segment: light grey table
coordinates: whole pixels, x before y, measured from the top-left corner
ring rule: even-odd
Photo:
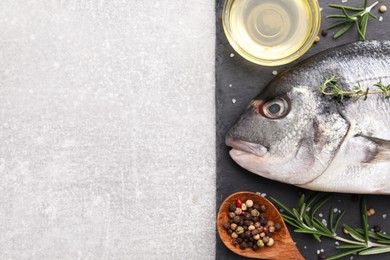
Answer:
[[[215,18],[213,1],[125,0],[1,0],[0,5],[0,259],[214,259],[215,249],[215,134],[214,68]]]

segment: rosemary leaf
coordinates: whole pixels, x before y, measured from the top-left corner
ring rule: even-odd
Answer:
[[[356,240],[360,242],[366,243],[367,239],[366,241],[363,236],[357,232],[349,226],[347,224],[343,224],[344,228],[346,228],[349,233],[350,236]]]
[[[329,211],[329,215],[328,220],[329,226],[332,232],[335,233],[335,230],[333,225],[334,213],[333,209],[331,208]]]
[[[365,9],[363,8],[358,8],[345,6],[334,4],[329,4],[328,6],[332,8],[339,9],[344,8],[345,10],[354,11],[362,11]]]
[[[368,240],[368,232],[369,234],[368,225],[369,227],[368,219],[366,203],[366,199],[363,195],[363,197],[361,201],[361,206],[362,218],[362,222],[364,238],[367,244]]]
[[[347,23],[351,22],[349,21],[342,21],[337,23],[336,23],[326,28],[327,30],[331,30],[331,29],[339,27],[346,24]]]
[[[359,252],[359,255],[370,255],[377,254],[386,253],[390,252],[390,246],[388,247],[376,247],[367,249]]]
[[[342,244],[344,245],[339,245],[335,247],[338,249],[350,249],[357,248],[364,249],[365,247],[361,245],[351,244]]]
[[[346,212],[347,211],[343,211],[338,217],[335,224],[334,229],[335,230],[336,230],[338,226],[340,221]]]
[[[337,255],[330,257],[324,259],[326,260],[332,260],[339,259],[343,257],[351,255],[355,253],[357,253],[363,249],[359,248],[358,249],[354,249],[349,251],[346,251]]]
[[[330,196],[331,195],[327,195],[322,198],[313,206],[311,218],[313,221],[314,215],[325,203],[326,203]]]
[[[291,215],[293,215],[292,211],[286,206],[282,203],[276,199],[272,197],[271,196],[271,200],[275,202],[276,204],[282,208]]]
[[[354,22],[352,21],[348,21],[347,20],[348,24],[340,30],[334,34],[333,38],[335,39],[339,37],[348,31],[354,24]]]

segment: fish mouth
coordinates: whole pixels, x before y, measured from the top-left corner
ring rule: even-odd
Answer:
[[[255,155],[259,157],[261,157],[265,156],[268,151],[268,149],[260,144],[254,143],[231,137],[227,137],[225,140],[225,144],[233,148],[231,152],[236,151],[234,152],[239,154],[244,153],[250,153]]]

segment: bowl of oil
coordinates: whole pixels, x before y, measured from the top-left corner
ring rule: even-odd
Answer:
[[[310,48],[319,32],[321,19],[320,10],[317,0],[225,0],[222,16],[223,27],[228,40],[235,51],[248,60],[257,64],[267,66],[276,66],[289,63],[297,59],[305,53]]]

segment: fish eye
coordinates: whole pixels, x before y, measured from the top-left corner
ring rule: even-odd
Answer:
[[[259,107],[259,113],[266,117],[270,119],[278,119],[283,117],[287,115],[289,111],[289,106],[287,101],[283,98],[277,98],[267,101],[260,106]]]

